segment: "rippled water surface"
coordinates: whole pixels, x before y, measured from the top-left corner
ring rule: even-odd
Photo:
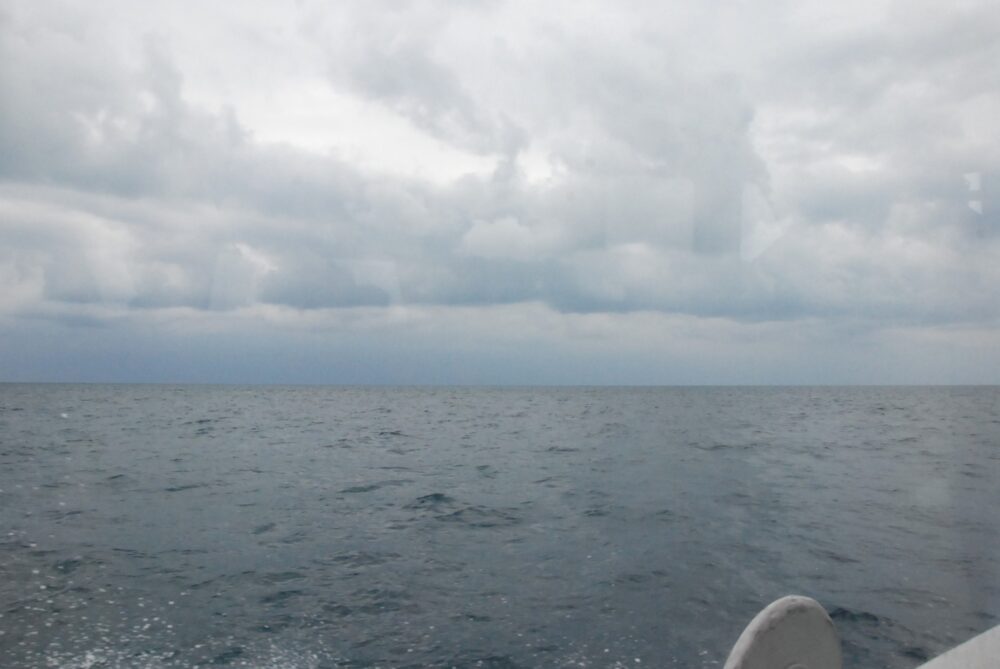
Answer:
[[[625,667],[719,667],[745,624],[764,604],[786,593],[810,594],[827,606],[843,638],[849,667],[911,667],[1000,621],[1000,392],[997,388],[683,388],[522,389],[0,385],[0,666],[7,667]]]

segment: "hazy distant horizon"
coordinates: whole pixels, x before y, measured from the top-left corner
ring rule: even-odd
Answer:
[[[370,388],[432,390],[447,389],[494,390],[555,390],[618,389],[622,390],[665,389],[771,389],[775,390],[810,389],[894,388],[899,389],[1000,388],[1000,384],[811,384],[661,384],[477,384],[440,383],[434,384],[354,383],[312,383],[252,382],[242,383],[232,382],[142,381],[78,381],[38,380],[34,381],[0,381],[0,385],[75,386],[153,386],[244,388],[300,388],[361,389]]]

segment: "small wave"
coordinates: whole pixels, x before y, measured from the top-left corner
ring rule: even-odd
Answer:
[[[214,423],[218,419],[208,418],[204,418],[200,419],[190,420],[182,422],[183,425],[205,425]]]
[[[401,611],[416,612],[420,610],[419,606],[414,603],[409,593],[403,590],[384,588],[369,588],[355,591],[351,596],[350,600],[353,606],[343,608],[349,608],[349,613],[376,614],[381,614]]]
[[[102,562],[94,560],[86,560],[80,557],[62,560],[57,562],[53,565],[53,569],[58,572],[64,574],[70,574],[76,571],[87,563],[95,564],[99,565]]]
[[[844,564],[850,564],[859,563],[862,561],[859,560],[828,549],[811,549],[810,551],[814,556]]]
[[[291,590],[282,590],[268,594],[260,598],[259,600],[262,604],[273,605],[282,605],[289,600],[302,596],[306,592],[298,589],[293,589]]]
[[[411,510],[422,510],[433,514],[434,519],[443,522],[464,524],[469,527],[487,528],[512,526],[521,523],[521,518],[509,510],[488,507],[480,505],[461,505],[453,498],[443,493],[433,493],[418,498],[403,508]]]
[[[196,484],[186,484],[168,487],[163,489],[166,492],[179,492],[191,489],[199,488],[208,486],[204,483],[198,483]]]
[[[872,613],[865,611],[858,611],[842,607],[836,607],[829,611],[829,615],[832,620],[837,620],[878,625],[883,622],[882,618]]]
[[[899,654],[903,656],[921,661],[925,661],[931,658],[928,650],[919,646],[907,646],[899,649]]]
[[[280,537],[277,542],[286,545],[291,545],[304,542],[310,539],[310,534],[304,530],[298,530]]]
[[[282,583],[294,580],[299,580],[305,578],[305,575],[296,571],[283,571],[281,572],[271,572],[261,576],[261,580],[268,583]]]
[[[268,532],[276,528],[276,523],[270,522],[258,526],[252,530],[252,535],[260,535]]]
[[[432,508],[455,503],[455,499],[443,493],[436,493],[438,492],[422,496],[404,507],[408,509],[415,509]]]
[[[214,665],[227,665],[238,659],[244,655],[244,649],[239,646],[232,646],[221,652],[212,658],[211,663]]]
[[[343,489],[339,492],[350,494],[363,493],[375,491],[384,487],[395,486],[402,486],[413,481],[409,479],[394,479],[390,480],[385,480],[372,483],[353,486]]]
[[[519,664],[509,656],[505,655],[491,655],[483,656],[454,658],[445,663],[445,666],[456,667],[473,667],[479,669],[523,669],[524,665]],[[578,666],[586,666],[583,662]]]
[[[336,555],[328,558],[318,558],[314,560],[315,563],[325,565],[329,564],[342,565],[352,568],[357,568],[380,565],[399,558],[401,554],[389,552],[383,553],[378,553],[362,551],[354,551]]]
[[[377,490],[381,487],[379,484],[369,484],[367,485],[354,486],[347,488],[343,489],[339,492],[344,493],[360,493],[369,492]]]
[[[462,523],[470,527],[484,528],[505,527],[520,524],[521,520],[518,516],[502,510],[479,506],[469,506],[443,515],[437,516],[437,520],[445,522],[453,522]]]

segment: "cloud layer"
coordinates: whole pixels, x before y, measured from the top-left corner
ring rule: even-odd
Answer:
[[[106,375],[65,370],[66,377],[153,380],[169,377],[149,359],[178,346],[194,361],[219,348],[218,364],[177,362],[173,378],[212,377],[251,380],[551,382],[1000,381],[1000,220],[991,190],[1000,171],[1000,12],[990,3],[967,2],[945,12],[932,2],[843,5],[723,3],[705,10],[678,3],[442,2],[249,4],[211,10],[185,1],[154,8],[128,3],[6,3],[0,16],[0,324],[9,342],[0,356],[10,379],[55,378],[45,347],[78,345],[100,327],[111,345],[135,351],[133,368],[118,375],[115,352],[94,340],[85,355],[105,363]],[[344,378],[332,362],[314,375],[291,363],[262,368],[248,357],[303,348],[318,359],[369,360]],[[930,366],[918,357],[958,355]]]

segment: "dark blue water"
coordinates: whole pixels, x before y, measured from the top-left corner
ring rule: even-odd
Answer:
[[[624,667],[719,667],[745,624],[765,603],[790,592],[815,597],[829,609],[843,638],[848,667],[911,667],[1000,621],[1000,389],[994,388],[854,388],[442,389],[0,385],[0,667]]]

